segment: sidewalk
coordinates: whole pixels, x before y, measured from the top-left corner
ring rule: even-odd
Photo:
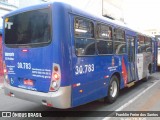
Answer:
[[[0,76],[0,89],[4,88],[3,87],[3,81],[4,83],[3,79],[4,80],[3,76]]]

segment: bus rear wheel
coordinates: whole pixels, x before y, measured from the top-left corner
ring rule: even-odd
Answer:
[[[118,76],[112,76],[111,81],[110,79],[110,83],[108,89],[108,95],[105,99],[105,102],[112,103],[116,100],[119,94],[119,81],[117,77]]]

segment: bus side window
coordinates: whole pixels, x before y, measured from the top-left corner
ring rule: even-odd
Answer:
[[[113,50],[112,32],[112,28],[110,26],[101,24],[98,24],[97,27],[97,43],[96,41],[97,45],[96,43],[98,52],[99,55],[112,54],[113,52],[112,48]]]
[[[143,35],[138,35],[138,53],[141,53],[146,52],[145,44],[144,37]]]
[[[77,57],[78,56],[93,55],[97,54],[96,53],[95,46],[94,31],[94,25],[92,21],[82,18],[75,18],[74,27],[75,43],[75,48]]]
[[[97,41],[97,44],[98,54],[112,54],[112,42],[108,41],[104,41],[101,40]]]
[[[152,51],[152,42],[151,38],[147,37],[145,37],[145,46],[146,52],[151,53]]]
[[[114,50],[116,54],[123,54],[127,53],[126,45],[125,36],[125,32],[123,30],[115,28],[114,31]]]

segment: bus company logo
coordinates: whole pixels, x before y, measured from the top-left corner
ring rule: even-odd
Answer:
[[[11,114],[11,112],[2,112],[2,117],[12,117]]]
[[[10,29],[12,28],[10,27],[14,24],[11,22],[5,22],[5,28]]]

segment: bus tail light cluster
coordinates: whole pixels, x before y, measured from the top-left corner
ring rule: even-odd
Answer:
[[[8,75],[6,65],[4,61],[3,63],[3,69],[4,75],[4,79],[6,82],[6,83],[10,84],[10,82],[8,78]]]
[[[59,89],[61,81],[61,73],[60,66],[59,65],[54,63],[53,66],[52,75],[50,87],[50,91],[57,91]]]
[[[7,74],[7,71],[5,62],[3,62],[3,70],[4,74]]]

